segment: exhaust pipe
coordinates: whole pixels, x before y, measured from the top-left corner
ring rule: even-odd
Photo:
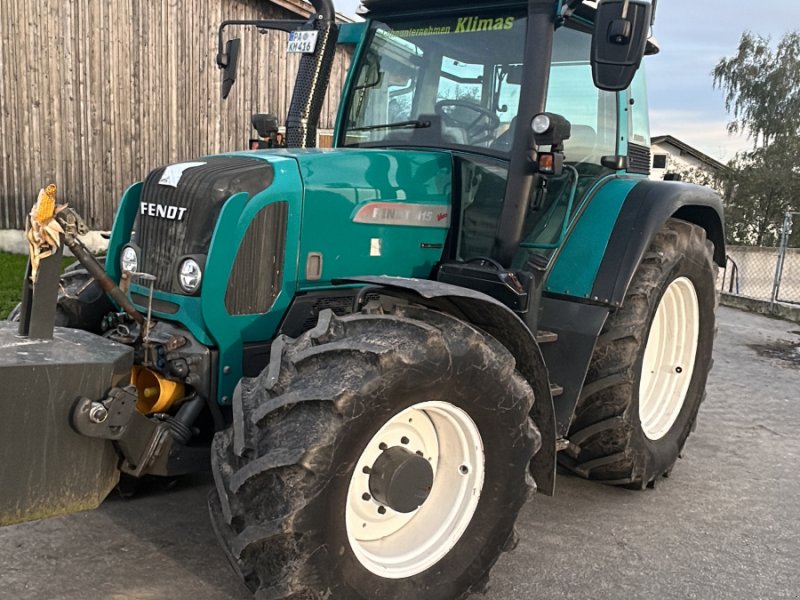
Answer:
[[[312,16],[314,30],[319,32],[316,51],[312,54],[306,54],[302,56],[286,123],[286,143],[288,148],[316,148],[316,136],[323,104],[329,84],[339,30],[335,22],[335,11],[331,0],[310,0],[318,14]]]

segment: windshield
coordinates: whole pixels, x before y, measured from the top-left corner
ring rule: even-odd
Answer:
[[[465,148],[504,153],[511,149],[512,125],[518,109],[527,17],[499,13],[462,17],[430,18],[373,25],[372,37],[359,65],[354,87],[350,95],[343,139],[344,146],[401,145]]]

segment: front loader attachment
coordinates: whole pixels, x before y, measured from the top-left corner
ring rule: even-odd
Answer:
[[[0,526],[94,508],[100,504],[117,483],[119,458],[111,441],[79,435],[71,425],[73,410],[81,399],[99,400],[105,398],[111,387],[126,385],[132,363],[132,352],[129,348],[83,331],[57,328],[51,340],[38,340],[18,335],[16,323],[0,322],[0,480]]]

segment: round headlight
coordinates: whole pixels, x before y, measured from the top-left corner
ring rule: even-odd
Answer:
[[[138,272],[138,257],[135,249],[130,246],[126,246],[122,252],[120,261],[123,272],[127,272],[134,273]]]
[[[544,114],[538,114],[532,121],[532,128],[534,133],[538,135],[542,135],[546,133],[551,127],[551,120],[548,115]]]
[[[202,272],[199,264],[194,259],[188,258],[181,263],[179,269],[178,277],[181,288],[188,293],[194,293],[199,289],[202,278]]]

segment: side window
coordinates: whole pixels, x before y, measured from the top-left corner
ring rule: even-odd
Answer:
[[[602,156],[616,154],[617,116],[617,105],[616,94],[599,90],[594,85],[591,71],[590,56],[591,34],[561,27],[556,34],[547,105],[547,110],[565,116],[572,123],[572,136],[565,143],[566,162],[599,164]]]
[[[631,132],[630,141],[635,144],[645,147],[649,149],[651,145],[651,141],[649,123],[649,112],[645,70],[643,67],[638,70],[630,89],[630,97],[632,102],[631,111]]]

